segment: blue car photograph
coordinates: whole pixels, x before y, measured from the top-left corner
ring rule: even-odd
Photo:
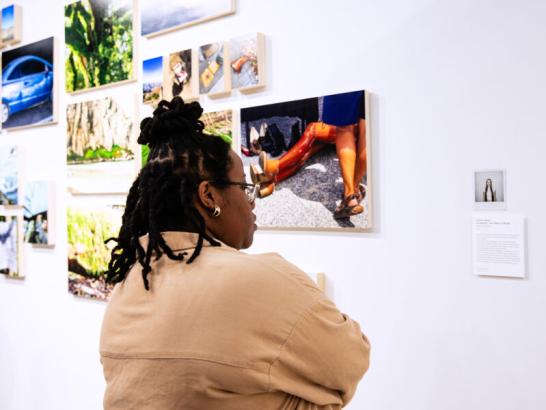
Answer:
[[[53,110],[53,100],[54,94],[53,90],[54,80],[53,51],[53,37],[41,41],[2,53],[2,89],[1,116],[2,128],[6,129],[52,123],[54,119]]]

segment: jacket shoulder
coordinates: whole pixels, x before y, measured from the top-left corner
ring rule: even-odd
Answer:
[[[222,257],[223,263],[221,270],[226,278],[231,278],[237,281],[239,285],[247,285],[253,288],[261,288],[263,292],[275,292],[284,293],[297,292],[302,299],[315,300],[323,294],[314,281],[303,271],[277,253],[249,254],[238,251],[229,251]]]

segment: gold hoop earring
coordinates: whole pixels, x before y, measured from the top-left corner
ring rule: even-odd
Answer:
[[[220,216],[221,212],[221,208],[219,206],[215,205],[214,212],[213,210],[212,217],[213,217],[217,218],[216,217]]]

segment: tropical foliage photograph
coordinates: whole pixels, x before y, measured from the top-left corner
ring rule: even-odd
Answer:
[[[134,74],[133,57],[133,0],[81,0],[65,6],[65,31],[66,55],[65,59],[66,87],[66,92],[74,92],[132,79]]]
[[[205,124],[204,132],[221,138],[232,146],[233,149],[236,150],[233,137],[233,133],[232,110],[225,110],[221,111],[204,113],[200,119]],[[149,147],[146,145],[142,145],[141,150],[141,167],[145,166],[148,161],[149,151]]]
[[[221,138],[229,144],[233,145],[232,118],[232,110],[223,110],[225,111],[210,112],[204,113],[201,118],[205,126],[204,131],[209,134],[217,136]]]
[[[69,291],[74,295],[103,300],[108,298],[114,286],[105,282],[105,276],[114,242],[104,243],[107,239],[118,236],[121,223],[122,207],[110,206],[102,206],[92,209],[75,206],[70,206],[67,211],[68,259]]]

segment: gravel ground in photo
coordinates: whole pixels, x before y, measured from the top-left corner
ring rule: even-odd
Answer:
[[[277,185],[273,194],[265,198],[256,200],[255,212],[257,216],[257,224],[259,228],[310,228],[315,229],[348,228],[355,228],[364,229],[368,227],[368,194],[363,201],[364,212],[360,214],[347,219],[337,220],[333,218],[333,213],[336,207],[340,202],[343,192],[343,184],[340,172],[338,159],[333,146],[324,149],[309,160],[296,174]]]

